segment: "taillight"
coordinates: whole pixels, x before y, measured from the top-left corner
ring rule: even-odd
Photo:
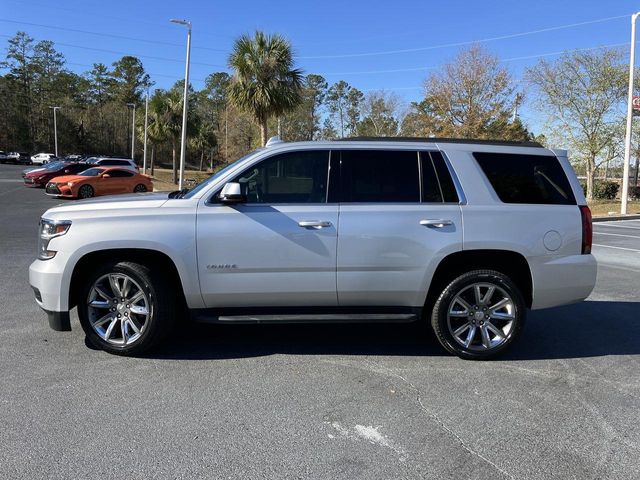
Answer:
[[[582,221],[582,254],[591,254],[592,244],[593,231],[592,222],[592,217],[591,212],[588,206],[580,206],[581,217]]]

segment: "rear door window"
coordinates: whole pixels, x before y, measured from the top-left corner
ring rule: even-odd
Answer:
[[[576,201],[565,173],[555,156],[515,154],[483,152],[475,152],[473,155],[491,184],[501,201],[507,203],[532,204],[550,204],[575,205]]]
[[[450,203],[458,203],[459,199],[452,177],[441,153],[436,151],[428,152],[420,152],[422,177],[422,202],[439,203],[445,202]]]
[[[395,150],[342,150],[341,155],[342,169],[341,167],[342,202],[381,203],[397,203],[420,202],[420,187],[418,163],[418,156],[416,151]]]

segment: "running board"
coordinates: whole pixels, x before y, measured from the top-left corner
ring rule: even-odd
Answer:
[[[371,314],[356,313],[352,314],[289,314],[267,315],[226,315],[214,316],[196,315],[196,321],[202,322],[225,323],[309,323],[373,323],[377,322],[384,323],[392,323],[397,322],[404,323],[413,322],[418,320],[418,315],[414,313],[387,313]]]

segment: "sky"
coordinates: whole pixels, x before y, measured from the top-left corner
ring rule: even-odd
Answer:
[[[157,88],[167,88],[183,76],[187,28],[168,22],[172,18],[183,18],[192,21],[191,84],[198,90],[209,73],[226,70],[227,58],[235,37],[258,30],[285,35],[294,45],[297,64],[304,72],[322,74],[330,83],[342,79],[363,91],[382,90],[395,93],[408,103],[422,98],[423,82],[429,72],[454,58],[459,50],[472,43],[479,43],[502,59],[517,81],[521,81],[524,70],[542,59],[553,60],[559,52],[611,45],[627,47],[630,40],[630,15],[640,7],[640,3],[624,0],[609,1],[595,0],[474,1],[470,0],[376,1],[351,0],[297,1],[260,0],[226,1],[185,0],[180,1],[98,0],[0,0],[0,46],[20,29],[38,40],[52,40],[65,56],[68,68],[79,73],[90,69],[93,63],[110,64],[126,53],[139,56]],[[527,108],[522,113],[524,122],[537,122]]]

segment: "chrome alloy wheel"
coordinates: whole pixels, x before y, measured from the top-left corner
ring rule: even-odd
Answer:
[[[508,340],[514,329],[516,319],[515,302],[503,288],[491,283],[474,283],[465,287],[454,297],[449,306],[447,314],[447,322],[449,330],[456,342],[468,350],[485,351],[498,347]]]
[[[136,342],[145,330],[150,316],[150,303],[147,296],[138,283],[129,276],[122,273],[110,273],[100,277],[94,282],[87,299],[88,314],[89,322],[94,330],[104,341],[117,346],[125,346]]]

